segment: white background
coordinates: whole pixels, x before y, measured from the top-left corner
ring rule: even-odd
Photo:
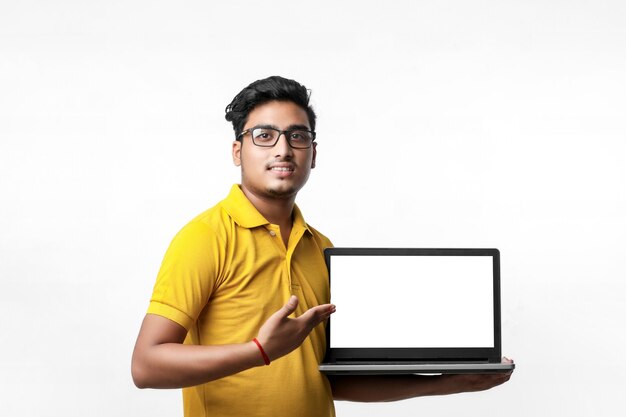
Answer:
[[[626,177],[626,2],[614,1],[365,1],[269,2],[144,1],[0,1],[0,416],[181,416],[180,391],[136,390],[129,375],[131,352],[164,251],[177,230],[192,217],[224,197],[239,175],[230,158],[231,130],[222,110],[247,83],[276,73],[296,79],[313,90],[312,100],[318,112],[318,165],[298,201],[308,221],[327,234],[337,246],[496,247],[502,251],[503,349],[519,366],[509,383],[487,392],[417,399],[387,404],[336,404],[339,416],[409,415],[524,416],[534,415],[611,416],[623,413],[625,331]]]

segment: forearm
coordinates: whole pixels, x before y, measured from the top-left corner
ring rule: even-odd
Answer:
[[[499,374],[474,374],[427,376],[419,375],[354,376],[329,376],[334,399],[365,402],[381,402],[394,401],[423,396],[455,394],[455,393],[480,391],[492,388],[509,380],[511,373],[503,373]]]
[[[134,383],[141,388],[178,388],[197,385],[237,373],[256,366],[264,365],[263,359],[257,346],[252,342],[237,344],[213,346],[186,345],[175,343],[166,343],[150,347],[133,355],[132,371]]]
[[[335,400],[342,400],[364,402],[384,402],[401,400],[415,397],[431,395],[440,395],[453,393],[440,376],[406,375],[362,376],[335,376],[328,376],[332,389],[333,396]]]
[[[133,379],[138,388],[178,388],[197,385],[228,376],[253,367],[265,365],[265,361],[260,349],[262,349],[268,360],[275,360],[298,348],[314,327],[320,324],[334,312],[334,306],[329,304],[312,307],[295,320],[287,317],[294,312],[298,304],[298,297],[292,296],[288,303],[270,317],[261,327],[257,336],[259,347],[254,341],[238,344],[204,346],[200,345],[184,345],[183,342],[188,332],[183,326],[167,318],[153,314],[147,314],[142,324],[133,354],[131,369]]]

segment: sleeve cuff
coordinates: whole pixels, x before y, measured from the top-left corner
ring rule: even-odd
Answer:
[[[172,306],[171,306],[154,300],[150,302],[147,313],[150,314],[155,314],[164,317],[173,321],[177,323],[186,329],[189,330],[193,324],[194,320],[184,313]]]

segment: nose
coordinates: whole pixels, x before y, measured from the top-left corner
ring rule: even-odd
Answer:
[[[286,133],[281,132],[279,136],[278,140],[274,147],[275,156],[293,156],[293,149],[289,143],[287,139]]]

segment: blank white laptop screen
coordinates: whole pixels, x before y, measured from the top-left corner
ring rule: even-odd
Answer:
[[[337,306],[337,311],[331,316],[330,348],[424,348],[451,347],[455,348],[494,347],[493,256],[331,256],[331,302]]]

